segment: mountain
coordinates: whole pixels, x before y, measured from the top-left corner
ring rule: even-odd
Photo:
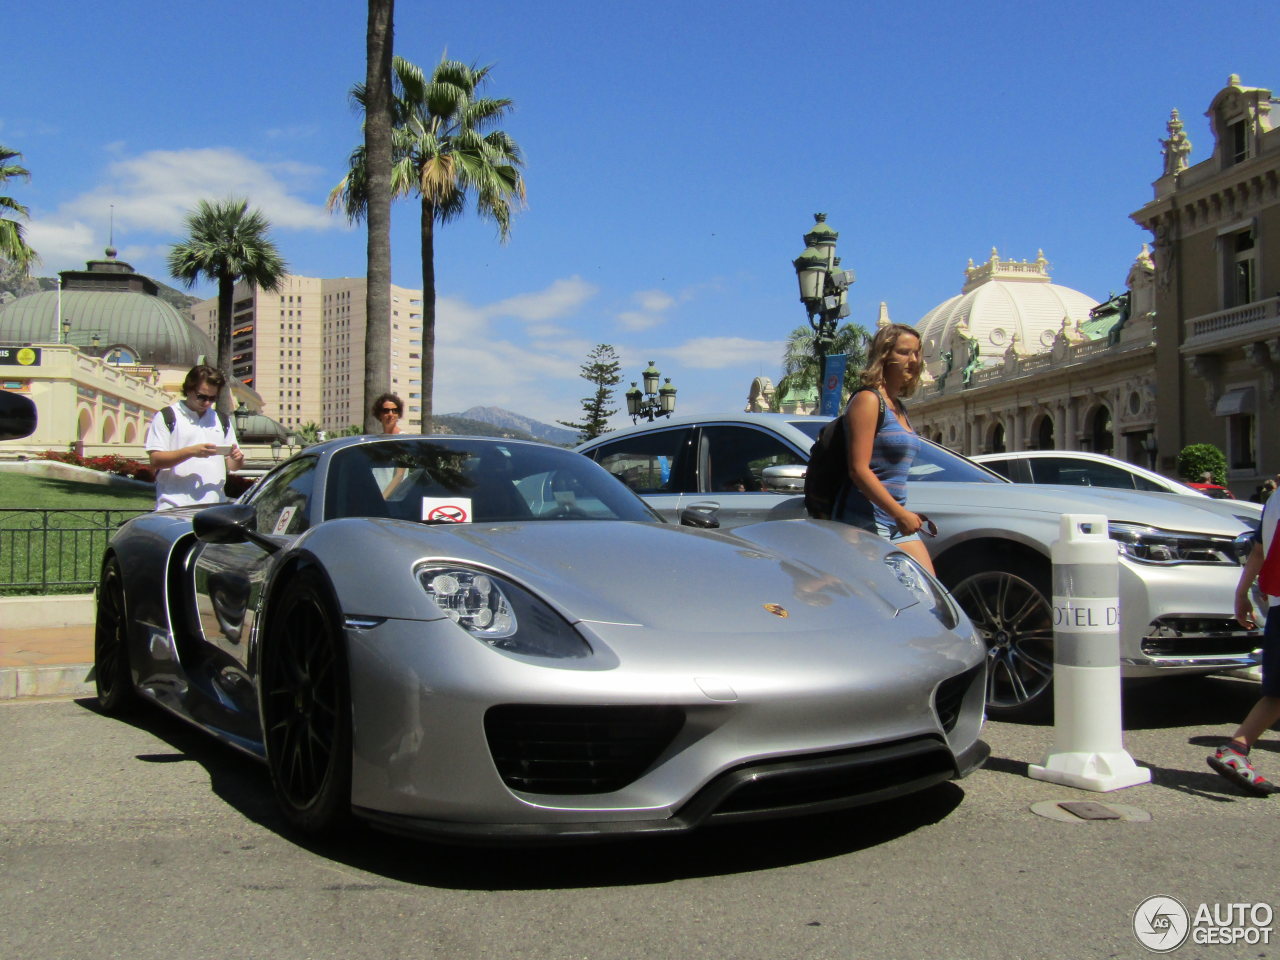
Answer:
[[[20,274],[16,269],[5,270],[0,261],[0,297],[7,293],[16,298],[35,293],[57,289],[58,281],[56,277],[31,277]],[[169,303],[186,316],[192,305],[201,302],[199,298],[184,293],[160,281],[153,281],[157,284],[159,298]]]
[[[544,442],[525,431],[510,427],[504,427],[481,421],[467,418],[460,415],[434,415],[433,420],[433,433],[472,436],[485,436]]]
[[[456,417],[488,424],[504,429],[523,432],[539,440],[562,446],[574,446],[577,441],[577,432],[562,427],[549,425],[498,407],[475,406],[457,414],[444,415],[450,417]]]

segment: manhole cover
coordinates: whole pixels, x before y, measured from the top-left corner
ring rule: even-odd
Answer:
[[[1048,800],[1035,803],[1030,808],[1033,813],[1046,818],[1067,823],[1083,823],[1093,821],[1113,821],[1146,822],[1151,820],[1151,814],[1136,807],[1108,802],[1104,803],[1095,801],[1058,801]]]

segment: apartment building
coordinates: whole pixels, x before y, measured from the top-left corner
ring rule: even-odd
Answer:
[[[253,388],[264,400],[263,412],[292,429],[312,422],[329,432],[364,423],[364,367],[366,320],[366,281],[362,278],[320,278],[286,275],[278,291],[262,291],[249,284],[237,284],[234,293],[231,373]],[[415,431],[421,429],[421,291],[391,285],[390,390],[405,400],[404,430]],[[196,324],[216,340],[218,305],[215,298],[199,302],[192,309]]]

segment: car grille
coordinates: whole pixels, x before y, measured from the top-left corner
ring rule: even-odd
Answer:
[[[952,778],[956,774],[953,756],[938,739],[920,738],[911,740],[830,754],[757,763],[731,770],[714,781],[688,805],[693,808],[705,804],[712,807],[711,820],[749,819],[776,815],[781,812],[816,812],[886,799]]]
[[[684,724],[684,711],[676,707],[648,706],[581,706],[503,705],[490,708],[485,715],[485,729],[491,754],[504,783],[512,790],[542,794],[584,794],[612,792],[623,788],[641,776],[673,740]]]
[[[981,664],[969,670],[943,681],[935,691],[934,700],[935,710],[943,730],[949,734],[958,722],[961,706],[965,695],[975,681],[981,681],[985,666]]]
[[[1150,657],[1168,657],[1172,658],[1238,656],[1246,655],[1261,643],[1260,636],[1245,631],[1234,619],[1223,617],[1193,616],[1169,616],[1154,620],[1141,644],[1142,653]]]

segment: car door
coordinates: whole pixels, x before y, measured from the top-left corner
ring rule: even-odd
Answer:
[[[767,491],[764,481],[764,470],[769,467],[804,465],[808,459],[802,452],[772,432],[752,426],[737,424],[711,424],[700,427],[698,439],[697,486],[701,502],[714,502],[719,505],[718,518],[722,528],[769,519],[791,519],[805,516],[803,497],[790,492]]]
[[[203,655],[216,662],[218,674],[248,673],[247,641],[254,626],[253,617],[272,556],[262,546],[249,542],[230,544],[203,543],[196,549],[190,566],[199,637],[203,644]],[[307,529],[311,521],[312,498],[317,464],[316,457],[302,456],[286,464],[261,481],[250,502],[255,510],[257,531],[288,541]],[[238,691],[239,683],[231,681]]]
[[[688,425],[633,434],[603,444],[584,452],[638,494],[666,520],[677,523],[680,509],[696,496],[697,491],[694,464],[694,430]]]

